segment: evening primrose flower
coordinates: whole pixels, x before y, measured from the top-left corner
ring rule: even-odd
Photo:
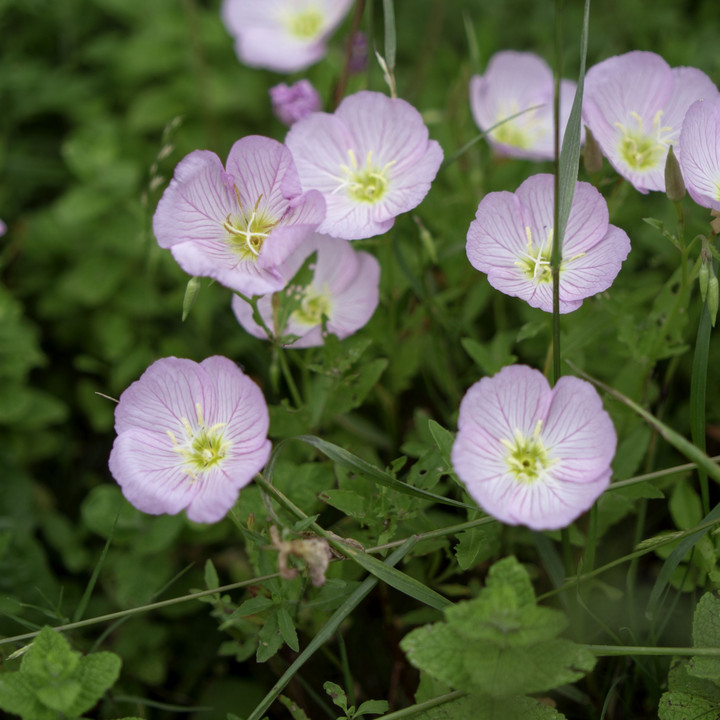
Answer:
[[[498,154],[533,160],[553,159],[554,155],[554,82],[552,70],[542,58],[532,52],[501,51],[491,57],[484,75],[474,75],[470,82],[470,103],[473,117],[478,127],[484,131],[502,122],[498,127],[485,137]],[[561,141],[567,124],[576,88],[576,83],[562,79],[560,91],[560,113]],[[510,120],[505,119],[522,112],[522,114]],[[524,111],[537,106],[534,110]]]
[[[0,219],[0,236],[3,236],[7,231],[7,227],[5,223]]]
[[[428,139],[428,131],[419,112],[403,99],[390,98],[379,92],[363,91],[347,97],[341,102],[334,114],[314,113],[294,124],[286,137],[286,143],[293,155],[303,188],[319,190],[325,198],[327,209],[326,217],[319,227],[318,232],[350,240],[370,237],[384,233],[392,227],[396,216],[417,206],[426,195],[442,161],[443,154],[438,142]]]
[[[467,234],[466,252],[470,263],[478,270],[487,274],[489,283],[504,293],[524,299],[533,307],[552,313],[552,271],[551,266],[554,214],[554,177],[549,174],[537,174],[525,180],[515,193],[494,191],[483,198]],[[630,250],[630,240],[624,231],[610,224],[607,205],[601,194],[589,183],[577,182],[572,205],[561,249],[560,286],[560,313],[567,313],[577,309],[584,299],[607,289],[613,282]]]
[[[453,467],[471,495],[488,514],[509,525],[524,525],[535,530],[552,530],[566,527],[590,507],[608,486],[617,440],[613,425],[594,386],[575,377],[563,376],[552,390],[542,373],[527,366],[515,365],[504,368],[494,376],[483,378],[469,389],[460,405],[457,436],[451,454]]]
[[[221,520],[234,504],[240,491],[267,462],[271,447],[267,435],[269,423],[268,410],[261,391],[231,360],[215,355],[199,363],[173,357],[160,359],[150,366],[141,377],[122,393],[115,411],[115,428],[118,434],[109,459],[110,470],[128,501],[141,511],[151,514],[175,514],[186,508],[188,518],[196,522],[209,523]]]
[[[298,337],[290,346],[294,348],[306,348],[323,344],[323,322],[328,332],[342,339],[354,333],[368,322],[378,305],[380,267],[378,261],[368,253],[354,250],[348,241],[317,234],[307,239],[285,263],[281,271],[290,284],[278,296],[266,295],[259,300],[257,306],[263,320],[276,337],[293,336]],[[253,319],[252,307],[236,295],[232,302],[233,311],[241,325],[254,336],[266,339],[268,334]],[[318,253],[311,267],[313,277],[308,284],[299,285],[291,280],[313,253]],[[283,306],[289,299],[295,307],[281,327],[277,327],[279,315],[283,313]]]
[[[683,124],[680,140],[682,151],[680,163],[686,188],[695,202],[704,207],[720,212],[720,98],[695,102],[687,112]]]
[[[590,68],[586,76],[583,105],[583,118],[605,155],[618,173],[629,181],[641,192],[665,190],[664,168],[670,144],[674,146],[675,154],[681,161],[683,150],[680,140],[684,117],[690,105],[700,99],[715,99],[718,95],[718,90],[706,74],[696,68],[684,67],[671,68],[664,59],[652,52],[635,51],[612,57]]]
[[[204,150],[193,151],[177,165],[174,176],[159,202],[153,221],[154,232],[160,247],[169,248],[180,266],[191,275],[212,277],[225,286],[248,295],[259,295],[281,289],[285,282],[277,269],[300,243],[313,232],[324,216],[324,200],[317,191],[302,192],[290,152],[281,143],[265,137],[249,136],[237,141],[230,150],[226,171],[216,153]]]
[[[352,0],[224,0],[221,10],[222,19],[228,30],[235,39],[235,50],[240,60],[247,65],[283,72],[291,72],[302,70],[321,59],[325,55],[327,40],[344,18],[352,4]]]
[[[269,90],[273,111],[277,118],[288,127],[306,116],[321,109],[321,100],[317,91],[307,79],[302,79],[290,86],[284,83],[280,83]]]

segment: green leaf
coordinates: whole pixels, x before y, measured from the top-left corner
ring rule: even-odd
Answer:
[[[288,611],[285,607],[280,606],[277,611],[279,631],[284,642],[295,652],[299,652],[299,642],[294,623]]]
[[[413,720],[562,720],[566,717],[549,705],[540,702],[532,698],[520,696],[497,698],[486,696],[468,695],[413,715]]]
[[[71,677],[78,667],[80,660],[80,654],[73,651],[68,642],[60,633],[46,626],[40,632],[24,655],[21,662],[20,671],[27,676],[31,675],[39,681],[46,680],[50,682]]]
[[[258,596],[245,601],[238,606],[232,614],[230,618],[241,618],[257,614],[273,606],[275,602],[270,598],[262,596]]]
[[[215,589],[219,587],[219,580],[217,572],[211,559],[206,560],[204,571],[204,578],[207,589]]]
[[[382,714],[387,712],[389,708],[389,703],[384,700],[369,700],[362,703],[358,708],[356,712],[356,716],[360,716],[366,714]]]
[[[278,623],[278,617],[276,613],[270,615],[260,631],[258,637],[259,641],[256,656],[257,662],[261,663],[266,661],[277,653],[284,642],[280,634]]]
[[[715,701],[710,701],[695,695],[677,692],[666,692],[661,696],[658,711],[660,720],[720,720],[720,705]]]
[[[327,680],[323,685],[323,688],[330,697],[334,704],[341,708],[345,712],[347,713],[347,699],[345,691],[338,685]]]
[[[670,514],[677,528],[681,530],[687,530],[699,524],[702,518],[702,511],[700,499],[698,495],[688,482],[677,482],[674,487],[670,498],[669,505]]]
[[[278,698],[281,704],[285,706],[294,720],[309,720],[307,714],[292,700],[286,696],[281,694]]]
[[[28,676],[20,672],[13,672],[0,675],[0,709],[22,716],[26,720],[57,720],[58,712],[43,705],[36,696],[34,688]]]
[[[67,714],[72,717],[81,715],[92,708],[115,682],[119,676],[122,663],[120,657],[111,652],[100,652],[90,654],[81,658],[78,670],[75,676],[81,684],[81,691],[69,710]]]
[[[73,707],[82,689],[80,683],[76,680],[68,679],[55,682],[51,684],[36,689],[35,693],[40,702],[47,707],[64,714],[67,714],[69,708]]]
[[[460,570],[466,570],[478,564],[487,560],[497,552],[499,547],[499,525],[493,524],[485,526],[476,527],[458,534],[458,542],[454,549]]]
[[[583,646],[555,637],[568,625],[565,616],[559,611],[537,606],[528,574],[513,556],[496,563],[491,569],[486,586],[475,600],[454,604],[445,611],[446,622],[414,629],[400,643],[412,664],[451,688],[483,696],[506,697],[544,691],[578,679],[594,667],[595,657]]]

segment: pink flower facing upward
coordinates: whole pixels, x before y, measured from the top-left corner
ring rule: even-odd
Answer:
[[[485,74],[473,76],[470,82],[470,101],[473,117],[478,127],[484,132],[509,117],[535,106],[541,106],[504,123],[488,134],[488,141],[498,154],[533,160],[553,159],[554,155],[554,131],[553,114],[554,82],[552,70],[542,58],[531,52],[502,51],[493,55],[488,64]],[[577,84],[564,79],[561,83],[560,102],[561,142],[567,124]]]
[[[554,214],[554,180],[551,174],[537,174],[525,180],[515,192],[491,192],[483,198],[467,234],[466,252],[470,263],[478,270],[487,274],[489,283],[506,294],[524,299],[533,307],[552,313],[552,273],[551,266]],[[624,231],[610,224],[607,205],[601,194],[589,183],[578,182],[576,188],[561,250],[560,285],[560,313],[568,313],[580,307],[584,299],[607,289],[613,282],[630,250],[630,240]]]
[[[428,139],[428,131],[418,111],[407,102],[375,92],[363,91],[347,97],[341,102],[334,114],[315,113],[294,124],[285,139],[298,169],[303,189],[317,189],[324,195],[327,207],[326,218],[317,231],[350,240],[370,237],[384,233],[392,227],[396,216],[417,206],[426,195],[442,161],[443,154],[438,142]]]
[[[673,144],[676,157],[682,159],[682,145],[679,141],[685,115],[691,104],[700,99],[712,99],[718,96],[718,90],[705,73],[690,67],[670,68],[663,58],[651,52],[634,51],[618,56],[612,57],[592,67],[586,75],[583,106],[583,118],[611,165],[640,192],[665,191],[664,169],[669,147]]]
[[[302,118],[314,112],[321,110],[321,100],[317,91],[307,79],[302,79],[290,86],[282,83],[270,88],[269,92],[274,113],[279,120],[289,127]]]
[[[191,275],[212,277],[225,286],[248,295],[259,295],[281,289],[285,281],[277,269],[302,241],[313,232],[324,216],[324,200],[317,191],[302,193],[297,173],[288,150],[280,142],[259,136],[250,136],[237,141],[230,150],[226,171],[216,153],[204,150],[193,151],[178,164],[174,176],[159,202],[153,221],[154,232],[161,247],[170,249],[179,265]]]
[[[565,527],[590,507],[608,486],[617,440],[615,430],[598,394],[589,383],[574,377],[562,377],[552,390],[542,373],[526,366],[517,365],[503,368],[496,376],[482,379],[468,390],[460,405],[457,436],[452,449],[452,464],[470,494],[488,514],[507,524],[514,525],[522,524],[536,530],[551,530]]]
[[[342,339],[351,335],[366,324],[372,316],[378,304],[380,268],[378,261],[369,253],[353,250],[348,241],[317,234],[307,240],[283,266],[282,273],[290,281],[314,252],[318,253],[310,269],[313,277],[307,285],[290,284],[282,291],[283,297],[274,303],[272,295],[266,295],[258,301],[258,309],[263,320],[277,337],[293,335],[299,338],[289,345],[294,348],[306,348],[323,344],[322,325],[325,319],[327,331]],[[267,332],[252,319],[252,309],[248,303],[236,296],[232,302],[233,311],[243,328],[256,337],[267,339]],[[283,312],[283,304],[289,300],[295,308],[287,317],[283,327],[276,328],[279,317]]]
[[[683,150],[680,160],[683,178],[688,192],[696,203],[704,207],[720,212],[720,99],[697,101],[689,109],[684,119],[680,142]]]
[[[198,364],[190,360],[171,357],[158,360],[122,394],[115,411],[115,427],[118,434],[109,459],[110,470],[129,502],[141,511],[151,514],[175,514],[186,508],[188,518],[196,522],[211,523],[221,520],[236,501],[239,492],[267,462],[271,447],[267,437],[269,422],[267,406],[260,390],[233,362],[224,357],[213,356]]]
[[[247,65],[283,72],[291,72],[302,70],[321,59],[326,53],[326,41],[344,18],[352,4],[352,0],[224,0],[221,10],[223,21],[231,35],[236,39],[235,49],[240,60]]]

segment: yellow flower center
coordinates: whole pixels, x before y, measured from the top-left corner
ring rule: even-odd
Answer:
[[[322,12],[316,8],[308,8],[308,9],[290,16],[287,23],[290,34],[302,40],[312,40],[319,34],[322,28],[324,18]]]
[[[314,327],[322,322],[323,317],[329,317],[331,306],[330,295],[326,285],[322,292],[308,285],[303,291],[304,296],[301,302],[301,306],[291,314],[290,319],[299,324]]]
[[[232,251],[243,260],[255,261],[260,254],[265,240],[276,225],[277,221],[269,217],[262,211],[258,209],[263,195],[259,196],[253,209],[249,211],[243,208],[238,191],[236,186],[235,191],[238,203],[238,211],[228,215],[223,225],[228,234],[227,241]]]
[[[501,123],[489,135],[497,142],[513,147],[524,149],[532,148],[547,132],[547,128],[543,127],[542,121],[538,118],[536,110],[526,111],[521,116],[508,120],[504,119],[518,114],[523,110],[515,101],[509,104],[505,103],[501,104],[495,117],[495,124]]]
[[[522,273],[529,279],[534,281],[538,284],[545,283],[552,283],[552,251],[554,230],[550,228],[545,243],[536,246],[533,240],[531,228],[526,225],[525,230],[527,239],[526,250],[520,253],[520,258],[513,263],[521,269]],[[584,256],[584,251],[566,260],[561,258],[560,271],[564,268],[566,264]]]
[[[618,151],[622,159],[631,170],[642,171],[656,169],[663,166],[666,158],[669,146],[673,144],[675,132],[671,126],[660,125],[663,113],[661,109],[654,115],[652,131],[646,131],[642,119],[638,113],[633,111],[630,114],[635,123],[634,127],[624,125],[620,123],[614,123],[621,131],[621,136],[618,147]]]
[[[197,418],[195,428],[187,418],[181,418],[186,436],[183,442],[179,442],[173,433],[168,429],[167,433],[173,444],[173,450],[181,456],[184,462],[184,470],[193,480],[197,480],[199,475],[212,467],[220,464],[223,459],[227,456],[231,443],[225,440],[223,430],[226,424],[221,422],[207,428],[204,420],[201,406],[198,402],[196,406]]]
[[[520,430],[516,429],[512,440],[502,439],[502,443],[508,450],[505,460],[508,471],[516,481],[522,484],[532,484],[538,481],[544,480],[550,467],[555,464],[556,460],[551,459],[548,452],[543,443],[540,436],[542,429],[542,420],[538,420],[533,433],[531,437],[525,437]]]
[[[396,161],[391,161],[381,168],[375,165],[372,158],[372,151],[368,151],[364,166],[360,166],[353,150],[348,149],[349,164],[340,164],[341,176],[335,179],[340,183],[333,192],[344,190],[348,196],[357,202],[372,204],[379,202],[386,193],[389,183],[388,170]]]

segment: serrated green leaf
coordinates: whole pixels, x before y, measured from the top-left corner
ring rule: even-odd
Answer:
[[[35,689],[36,696],[41,703],[47,707],[60,713],[67,715],[70,708],[72,708],[81,692],[81,685],[77,680],[71,679],[66,679]]]
[[[24,655],[20,667],[20,671],[28,675],[33,675],[39,680],[46,679],[50,681],[71,677],[77,668],[80,660],[79,653],[74,652],[65,638],[58,632],[46,626],[40,632]]]
[[[19,715],[25,720],[56,720],[58,713],[50,708],[43,705],[36,696],[34,688],[28,677],[21,672],[15,672],[0,675],[0,709]]]
[[[527,572],[514,556],[508,556],[494,564],[489,571],[486,585],[487,591],[491,592],[496,588],[505,585],[512,587],[519,607],[535,604],[535,594]]]
[[[720,599],[711,593],[705,593],[700,599],[696,607],[693,618],[693,628],[692,633],[694,646],[699,647],[720,647]]]
[[[258,647],[256,655],[257,662],[261,663],[266,661],[275,655],[282,645],[283,641],[279,631],[277,614],[273,613],[268,618],[259,633],[258,640]]]
[[[678,692],[666,692],[661,696],[658,711],[660,720],[720,720],[720,705],[716,702],[710,701],[697,696]]]
[[[283,640],[294,652],[299,652],[299,642],[294,623],[289,613],[285,607],[280,606],[277,611],[278,621],[278,627]]]
[[[110,652],[96,652],[81,658],[77,672],[74,676],[81,684],[81,691],[67,713],[71,717],[79,716],[92,708],[116,681],[120,673],[122,662],[119,656]]]

